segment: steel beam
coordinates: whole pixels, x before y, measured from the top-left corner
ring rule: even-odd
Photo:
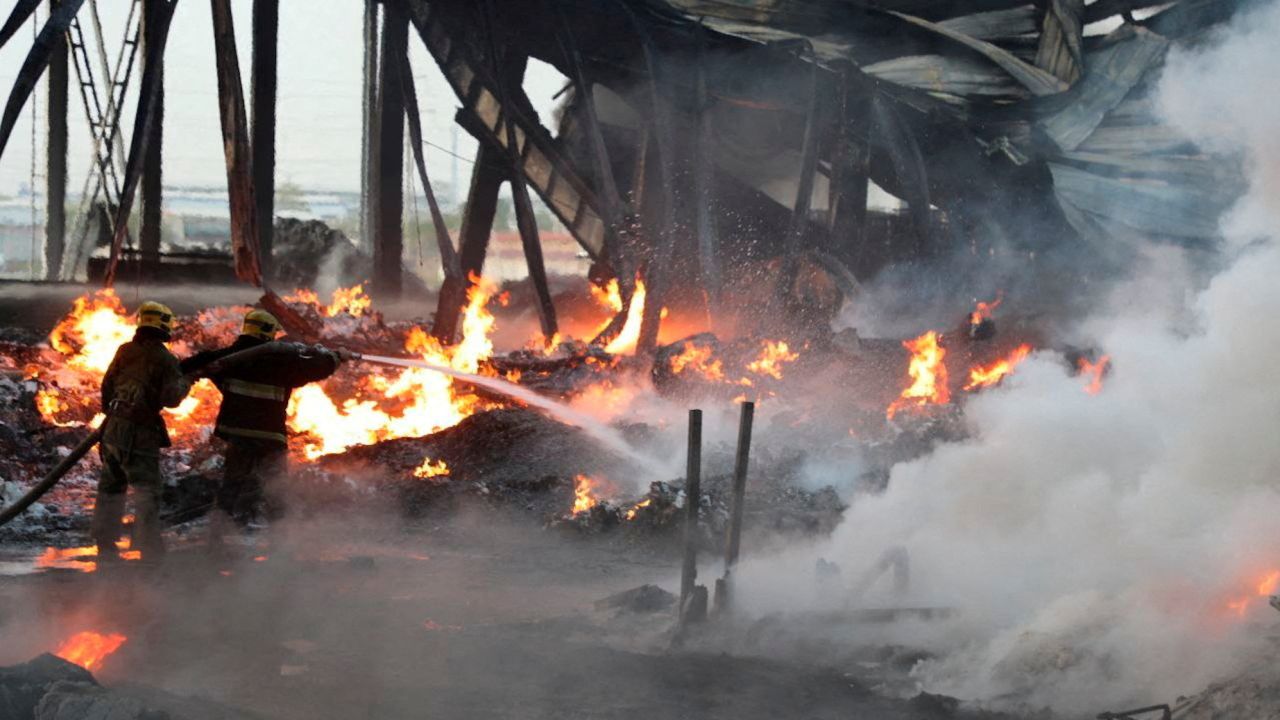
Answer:
[[[382,300],[398,300],[402,294],[403,208],[402,174],[403,170],[403,146],[405,119],[403,87],[400,77],[407,52],[408,32],[408,16],[400,2],[386,2],[384,8],[378,90],[378,132],[373,171],[376,200],[375,206],[372,292]]]
[[[48,72],[46,207],[44,258],[46,280],[57,280],[60,273],[65,246],[68,131],[67,119],[68,103],[68,47],[64,34],[55,41]],[[60,4],[60,0],[50,0],[51,10]]]
[[[254,0],[253,7],[252,34],[253,38],[251,80],[251,146],[253,179],[255,194],[255,219],[258,230],[259,254],[263,274],[269,278],[271,274],[273,247],[276,144],[277,66],[279,0]]]
[[[139,235],[140,261],[144,276],[154,278],[159,272],[163,199],[162,182],[163,132],[165,98],[163,57],[155,69],[157,74],[155,94],[154,117],[149,127],[141,180],[141,209]],[[158,41],[157,33],[160,29],[160,13],[167,12],[162,3],[155,0],[146,0],[143,4],[143,49]]]

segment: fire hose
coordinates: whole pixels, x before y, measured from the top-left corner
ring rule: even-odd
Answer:
[[[22,513],[52,488],[102,439],[103,430],[101,425],[87,436],[18,501],[0,510],[0,526],[4,525]],[[269,342],[222,357],[186,375],[191,380],[216,374],[226,369],[267,355],[284,354],[296,354],[303,355],[313,350],[313,346],[288,342]]]

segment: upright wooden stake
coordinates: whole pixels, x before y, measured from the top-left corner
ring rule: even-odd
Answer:
[[[690,614],[690,599],[694,596],[697,573],[697,550],[700,497],[701,446],[702,410],[692,409],[689,414],[686,481],[685,488],[686,515],[684,539],[685,545],[681,581],[680,604],[680,624],[697,619]]]
[[[46,204],[45,244],[44,248],[45,278],[49,280],[57,280],[60,275],[65,246],[66,215],[67,153],[68,131],[67,126],[68,90],[68,49],[64,34],[56,40],[48,70],[48,82]],[[59,0],[51,0],[51,9],[57,7]]]
[[[374,234],[372,291],[383,300],[398,300],[402,292],[403,214],[402,174],[403,170],[403,145],[405,118],[402,83],[399,76],[405,64],[401,58],[407,53],[408,33],[408,16],[400,2],[388,2],[383,4],[384,12],[381,54],[378,110],[379,114],[375,175],[376,215]]]
[[[731,517],[726,546],[725,573],[726,577],[738,561],[744,509],[745,491],[747,477],[754,411],[754,402],[746,401],[741,404],[740,418],[733,483]]]
[[[255,190],[255,217],[258,229],[260,261],[264,275],[270,277],[273,250],[276,136],[277,60],[279,0],[254,0],[252,29],[253,33],[251,89],[252,166]]]

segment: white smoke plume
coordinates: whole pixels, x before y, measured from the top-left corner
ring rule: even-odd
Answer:
[[[950,626],[921,641],[939,654],[914,670],[925,689],[996,705],[1052,708],[1068,716],[1083,716],[1133,703],[1169,702],[1237,671],[1255,658],[1259,624],[1280,622],[1257,588],[1272,570],[1280,570],[1280,382],[1276,382],[1280,351],[1280,256],[1275,233],[1280,224],[1280,100],[1274,88],[1275,38],[1280,32],[1280,2],[1246,14],[1200,49],[1174,51],[1161,78],[1160,105],[1168,121],[1206,148],[1242,154],[1251,188],[1225,221],[1227,269],[1194,290],[1177,250],[1152,250],[1140,278],[1117,290],[1102,313],[1084,323],[1080,333],[1110,353],[1114,369],[1101,393],[1092,397],[1055,357],[1035,356],[1005,386],[971,399],[965,411],[972,437],[893,468],[886,492],[856,499],[824,554],[857,575],[890,546],[907,548],[914,584],[905,604],[948,605],[962,612]]]

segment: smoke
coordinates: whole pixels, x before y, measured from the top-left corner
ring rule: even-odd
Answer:
[[[1274,619],[1258,581],[1280,565],[1280,494],[1273,483],[1280,466],[1280,446],[1275,441],[1280,386],[1275,381],[1275,359],[1280,356],[1280,325],[1270,320],[1280,312],[1280,252],[1273,235],[1280,213],[1274,199],[1280,189],[1280,109],[1269,70],[1280,21],[1280,3],[1245,15],[1200,49],[1173,51],[1160,82],[1159,104],[1168,121],[1208,149],[1242,155],[1251,186],[1223,223],[1225,270],[1198,288],[1182,253],[1167,248],[1143,250],[1135,278],[1118,286],[1077,332],[1109,352],[1114,368],[1101,395],[1090,396],[1055,356],[1034,355],[1005,387],[973,398],[965,408],[970,440],[942,445],[926,456],[893,467],[886,492],[856,499],[840,529],[819,553],[858,574],[888,548],[902,545],[910,555],[914,585],[902,604],[956,606],[959,618],[919,640],[937,655],[913,670],[925,689],[1006,706],[1042,707],[1083,714],[1126,704],[1170,701],[1249,665],[1259,641],[1253,623]],[[1240,617],[1227,604],[1238,597],[1249,599]]]

